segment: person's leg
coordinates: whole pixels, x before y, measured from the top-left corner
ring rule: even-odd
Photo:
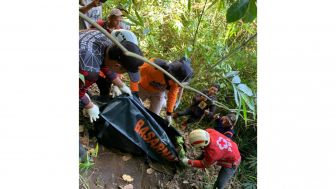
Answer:
[[[191,113],[191,112],[190,108],[186,108],[185,110],[181,112],[177,112],[176,115],[177,117],[181,116],[190,115]]]
[[[158,116],[160,112],[165,99],[164,96],[164,92],[159,92],[161,93],[152,93],[152,95],[150,97],[151,102],[150,105],[149,110],[157,114]]]
[[[138,93],[139,97],[142,101],[143,103],[148,97],[149,99],[149,93],[140,86],[142,85],[139,85],[138,89],[139,87],[139,89]]]
[[[218,175],[218,176],[214,185],[213,189],[224,189],[225,185],[229,182],[230,179],[234,174],[236,170],[237,169],[232,168],[228,168],[222,167],[219,172]]]

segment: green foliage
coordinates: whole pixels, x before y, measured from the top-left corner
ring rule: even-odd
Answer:
[[[99,146],[97,142],[95,149],[93,150],[89,150],[91,151],[87,152],[86,157],[84,162],[79,164],[79,167],[81,171],[85,171],[92,168],[94,164],[94,162],[93,158],[96,158],[98,156]]]
[[[234,22],[238,20],[243,17],[248,9],[249,1],[250,0],[239,0],[233,4],[228,10],[226,15],[227,21],[228,22]]]
[[[256,0],[238,0],[237,2],[233,3],[227,11],[226,18],[227,22],[229,23],[237,21],[240,19],[242,19],[242,21],[247,23],[250,22],[251,22],[256,18],[257,14]]]
[[[240,0],[236,2],[232,0],[168,0],[164,1],[148,0],[119,0],[115,1],[107,1],[103,7],[104,18],[113,7],[120,5],[130,13],[125,17],[132,25],[131,30],[136,34],[145,57],[150,58],[160,58],[168,60],[174,60],[186,55],[192,59],[192,66],[194,70],[194,76],[189,85],[199,90],[206,89],[213,83],[218,83],[221,87],[218,96],[218,101],[224,104],[237,113],[236,134],[235,139],[242,155],[242,162],[237,177],[242,186],[253,188],[256,184],[256,166],[245,158],[255,157],[256,162],[257,136],[256,117],[257,103],[256,105],[257,88],[257,40],[252,40],[235,52],[233,51],[254,35],[257,31],[256,18],[256,0]],[[183,109],[189,105],[195,93],[185,90],[179,110]],[[217,108],[217,112],[224,114],[228,113],[227,109]],[[203,121],[199,125],[208,127],[209,123]],[[201,17],[203,7],[205,8]]]
[[[245,15],[242,19],[242,21],[247,23],[248,22],[252,22],[257,16],[257,11],[256,0],[250,0],[249,3],[248,9]]]

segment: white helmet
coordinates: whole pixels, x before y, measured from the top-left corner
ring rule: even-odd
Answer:
[[[189,140],[190,144],[194,147],[205,147],[209,145],[210,141],[210,137],[209,133],[202,129],[194,129],[189,135]]]
[[[128,30],[123,29],[119,29],[117,30],[113,30],[111,33],[112,36],[116,38],[119,42],[121,42],[125,40],[133,43],[137,45],[138,45],[138,41],[137,38],[134,33]]]

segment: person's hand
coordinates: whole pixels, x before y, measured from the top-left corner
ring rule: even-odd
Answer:
[[[209,110],[205,110],[204,113],[206,115],[207,115],[211,112]]]
[[[99,109],[97,105],[93,104],[94,105],[90,108],[82,110],[85,112],[86,112],[90,119],[90,121],[92,124],[94,120],[95,122],[99,117]]]
[[[201,98],[201,101],[206,101],[208,99],[206,97],[202,95],[200,98]]]
[[[112,97],[115,97],[121,95],[122,93],[119,88],[115,85],[113,85],[112,88]]]
[[[167,115],[166,118],[166,119],[168,122],[168,126],[169,128],[172,122],[172,116],[171,115]]]
[[[186,157],[185,157],[181,159],[181,163],[186,166],[190,166],[188,162],[189,162],[189,159]]]
[[[119,89],[124,93],[126,93],[130,96],[132,96],[132,93],[130,88],[125,84],[123,84],[123,86]]]
[[[215,119],[219,119],[220,118],[220,114],[218,113],[214,115],[213,118]]]

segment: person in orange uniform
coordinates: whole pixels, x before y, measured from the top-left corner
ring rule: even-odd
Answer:
[[[144,63],[140,68],[140,79],[139,83],[131,83],[130,86],[135,91],[138,85],[138,93],[141,100],[144,101],[149,98],[150,104],[149,110],[159,115],[160,112],[165,99],[164,96],[165,90],[168,90],[167,107],[166,115],[166,119],[170,124],[172,119],[172,115],[177,98],[180,86],[158,69],[148,63]],[[156,58],[151,59],[150,61],[153,62],[165,70],[173,76],[180,82],[188,82],[191,78],[193,74],[193,70],[191,67],[191,59],[183,57],[179,60],[177,60],[170,63],[164,60]]]

